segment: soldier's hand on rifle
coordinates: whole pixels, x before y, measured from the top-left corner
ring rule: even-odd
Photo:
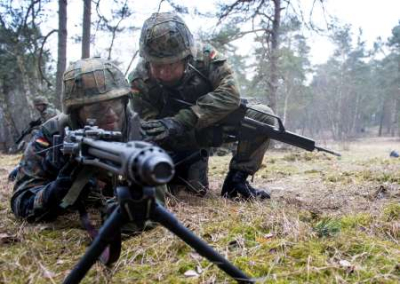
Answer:
[[[41,124],[41,120],[39,117],[39,119],[32,121],[29,123],[29,126],[32,128],[36,126],[39,126]]]
[[[55,207],[59,205],[71,187],[73,183],[73,177],[72,173],[77,166],[75,162],[68,162],[61,170],[56,179],[47,186],[44,190],[42,197],[42,202],[48,206]]]
[[[144,137],[144,141],[149,141],[160,142],[172,137],[182,135],[186,130],[183,124],[182,124],[173,118],[165,118],[157,120],[145,121],[141,123],[141,132]]]

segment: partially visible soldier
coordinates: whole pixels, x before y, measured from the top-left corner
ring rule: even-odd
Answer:
[[[60,114],[60,111],[54,108],[55,107],[51,104],[50,104],[47,98],[43,96],[38,96],[34,98],[33,102],[36,110],[39,112],[40,116],[41,123],[43,123],[55,116]]]
[[[18,152],[22,151],[25,147],[26,143],[23,139],[28,135],[32,133],[34,135],[41,124],[54,117],[60,114],[60,111],[54,108],[53,104],[50,104],[47,98],[43,96],[38,96],[34,98],[33,102],[35,109],[39,112],[40,116],[39,118],[30,122],[28,127],[24,130],[22,132],[20,136],[16,141],[17,147]],[[14,181],[18,172],[19,164],[9,173],[8,180],[10,181]]]
[[[195,43],[192,35],[183,20],[175,13],[168,12],[154,14],[146,20],[142,28],[140,40],[140,54],[142,58],[133,72],[129,75],[132,91],[132,102],[133,108],[145,121],[142,125],[142,131],[148,141],[152,141],[172,152],[173,156],[184,157],[190,155],[200,148],[219,147],[224,140],[225,132],[212,127],[238,108],[241,101],[238,87],[232,70],[224,57],[219,54],[210,44]],[[233,157],[230,164],[229,172],[224,182],[221,195],[230,198],[240,197],[265,199],[270,197],[267,192],[252,187],[247,180],[248,176],[254,174],[260,167],[264,154],[267,149],[269,141],[266,137],[252,137],[239,140],[237,153]],[[203,195],[208,189],[208,161],[198,161],[185,169],[185,172],[176,174],[181,175],[187,189],[193,189]],[[272,124],[269,117],[248,109],[246,115],[254,119]],[[272,112],[267,106],[263,111]]]
[[[88,191],[92,193],[96,192],[105,203],[113,194],[113,182],[109,173],[92,171],[87,167],[78,167],[62,155],[58,149],[59,161],[57,163],[52,150],[54,135],[63,135],[66,126],[73,130],[81,128],[86,124],[87,119],[95,119],[98,127],[107,130],[122,132],[124,141],[136,140],[140,137],[138,117],[127,107],[130,90],[129,85],[121,71],[111,62],[97,58],[91,58],[77,61],[69,66],[63,76],[63,113],[47,121],[40,128],[29,144],[21,161],[11,201],[11,207],[15,216],[33,222],[44,220],[52,220],[65,211],[64,209],[75,204],[65,204],[64,196],[72,194],[79,195],[79,200],[87,200],[80,198],[86,195]],[[162,192],[159,188],[158,193],[162,198]],[[74,187],[74,191],[69,190]]]

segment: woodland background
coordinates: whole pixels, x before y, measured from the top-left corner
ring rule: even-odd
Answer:
[[[338,21],[324,8],[327,1],[310,0],[308,8],[301,8],[305,0],[237,0],[219,2],[213,14],[194,12],[197,22],[216,20],[216,29],[194,31],[195,37],[209,41],[228,57],[235,69],[244,97],[269,104],[284,121],[288,129],[326,143],[328,148],[342,152],[342,157],[294,149],[268,151],[252,183],[256,188],[267,188],[271,193],[271,201],[232,201],[219,196],[229,166],[231,155],[211,157],[209,167],[210,191],[202,198],[184,193],[167,198],[167,208],[175,214],[181,222],[259,283],[400,283],[400,180],[399,159],[389,157],[390,150],[399,148],[400,23],[393,26],[391,37],[377,39],[372,48],[368,48],[361,28],[355,35],[351,26]],[[32,109],[32,98],[43,94],[60,109],[61,75],[67,64],[67,44],[73,41],[79,45],[82,58],[98,54],[113,61],[126,72],[133,67],[137,58],[139,32],[142,22],[138,20],[140,9],[133,9],[135,1],[120,0],[70,1],[22,0],[18,1],[4,0],[0,3],[0,148],[0,155],[0,283],[61,283],[84,253],[90,241],[79,223],[77,212],[60,216],[56,222],[31,224],[16,219],[9,207],[14,185],[6,178],[21,158],[21,154],[7,154],[14,151],[14,139],[38,114]],[[162,226],[123,241],[122,256],[110,269],[98,263],[90,271],[82,283],[233,283],[232,279],[199,255]],[[312,33],[329,37],[336,50],[326,62],[319,64],[312,63]],[[175,10],[184,16],[189,12],[181,1],[160,1],[161,10]],[[322,26],[305,19],[304,15],[314,16],[322,13],[325,20]],[[75,13],[65,14],[75,4],[83,5],[84,15]],[[81,18],[81,25],[67,29],[67,19]],[[251,41],[254,47],[245,55],[239,50]],[[99,227],[100,215],[90,212]],[[53,28],[45,29],[58,15]],[[50,43],[54,39],[59,43],[55,49]],[[129,44],[120,44],[127,36]],[[105,48],[98,48],[100,40]]]
[[[310,9],[301,9],[302,1],[268,0],[215,1],[215,14],[197,12],[198,21],[218,20],[217,28],[211,32],[194,31],[195,37],[211,43],[229,59],[234,68],[244,96],[269,105],[283,120],[288,129],[318,139],[346,142],[360,137],[389,136],[399,136],[400,48],[400,24],[393,27],[391,37],[387,39],[377,38],[372,49],[367,49],[361,27],[357,35],[352,33],[351,25],[340,22],[324,8],[325,1],[314,1]],[[44,95],[61,110],[61,76],[67,65],[67,41],[81,42],[82,58],[91,56],[91,44],[101,38],[106,46],[98,54],[127,69],[132,69],[138,57],[137,50],[141,23],[136,20],[138,11],[133,10],[130,0],[82,0],[84,15],[67,15],[68,0],[58,0],[57,12],[48,8],[56,1],[44,0],[24,0],[16,1],[6,0],[0,2],[0,151],[7,152],[13,150],[15,140],[32,119],[38,116],[32,106],[32,99],[38,95]],[[315,33],[328,37],[334,45],[336,51],[324,64],[311,65],[309,39],[305,34]],[[132,43],[127,49],[132,51],[129,56],[121,57],[115,46],[118,38],[125,37],[127,33],[133,34]],[[173,0],[164,1],[159,2],[161,10],[174,10],[183,15],[189,11],[186,7]],[[254,47],[246,56],[237,52],[248,34],[253,34]],[[72,17],[81,17],[80,34],[69,33],[66,22]],[[323,13],[325,17],[322,27],[303,18],[306,12],[312,20],[313,13]],[[58,26],[44,35],[41,26],[58,15]],[[58,36],[57,54],[50,49],[48,41]]]

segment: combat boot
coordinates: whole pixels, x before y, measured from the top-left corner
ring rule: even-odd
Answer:
[[[271,195],[262,190],[259,190],[251,186],[247,180],[246,180],[249,175],[248,173],[241,171],[234,170],[230,170],[227,175],[224,182],[221,193],[221,196],[228,198],[232,198],[241,197],[247,199],[269,199]]]

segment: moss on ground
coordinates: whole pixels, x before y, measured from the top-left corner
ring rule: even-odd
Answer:
[[[383,147],[381,152],[367,151],[362,147],[346,152],[341,160],[320,153],[294,152],[277,152],[268,155],[262,168],[256,178],[256,186],[272,188],[272,200],[260,202],[229,201],[219,197],[220,186],[227,171],[230,157],[212,157],[210,163],[210,177],[211,191],[205,198],[191,197],[171,202],[170,210],[187,226],[259,283],[400,283],[400,184],[399,159],[388,159]],[[13,186],[6,182],[7,172],[18,162],[19,156],[2,156],[0,158],[0,213],[4,216],[0,220],[0,283],[60,283],[84,253],[89,243],[86,232],[80,229],[76,214],[60,217],[58,223],[28,225],[15,219],[8,206]],[[226,274],[196,253],[179,239],[163,228],[158,228],[124,240],[120,260],[109,269],[98,263],[92,268],[82,283],[235,283]],[[367,155],[381,153],[381,157]]]

